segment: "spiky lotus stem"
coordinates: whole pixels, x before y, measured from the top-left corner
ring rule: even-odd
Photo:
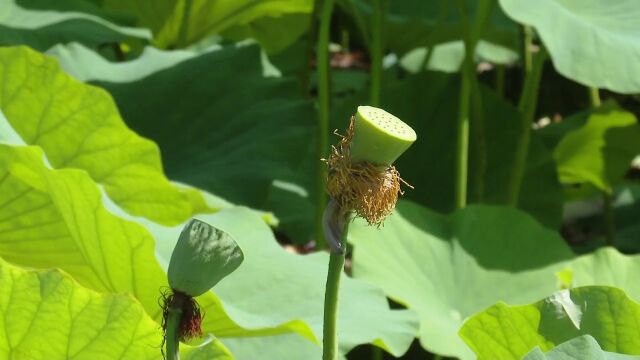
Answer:
[[[324,233],[331,249],[325,292],[323,338],[323,360],[336,360],[338,356],[338,343],[337,328],[339,289],[340,280],[345,261],[348,226],[353,212],[358,216],[363,218],[371,225],[380,226],[395,207],[398,197],[402,192],[400,187],[402,182],[410,187],[402,178],[392,163],[416,140],[416,134],[410,127],[394,116],[380,109],[362,105],[351,120],[346,133],[341,139],[337,146],[333,146],[329,158],[324,160],[328,166],[327,191],[331,197],[323,216]]]

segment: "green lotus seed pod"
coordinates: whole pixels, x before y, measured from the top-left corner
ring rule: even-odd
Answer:
[[[173,289],[194,297],[201,295],[210,289],[222,279],[234,271],[242,263],[244,256],[240,248],[230,235],[200,220],[192,219],[182,231],[171,257],[168,272],[169,285]]]
[[[394,163],[397,158],[415,141],[417,137],[415,131],[408,125],[395,116],[381,109],[369,106],[359,106],[355,118],[353,138],[350,147],[350,154],[352,163],[366,161],[376,165],[383,165],[388,166]]]

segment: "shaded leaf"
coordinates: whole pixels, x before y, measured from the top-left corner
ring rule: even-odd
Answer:
[[[263,78],[258,47],[250,46],[213,51],[191,59],[137,81],[122,83],[98,82],[113,95],[127,124],[136,131],[155,140],[162,150],[165,170],[171,178],[222,195],[230,201],[259,208],[265,204],[271,183],[275,180],[292,175],[305,154],[314,124],[315,114],[310,103],[301,99],[295,81],[291,79]],[[139,94],[145,94],[145,102],[138,101]],[[162,126],[156,126],[162,120]]]
[[[151,36],[149,30],[123,26],[114,22],[118,17],[87,2],[76,0],[59,0],[55,1],[41,0],[5,0],[0,3],[0,45],[5,46],[23,44],[42,51],[58,43],[65,43],[76,41],[92,47],[102,44],[120,42],[133,38],[149,40]]]
[[[170,0],[104,0],[105,6],[110,9],[128,12],[137,15],[140,25],[150,27],[154,34],[154,43],[158,46],[164,48],[189,45],[212,34],[218,34],[235,26],[244,26],[264,17],[276,17],[288,14],[305,13],[310,13],[312,8],[312,0],[269,0],[265,1],[245,0],[228,1],[212,0],[192,0],[186,35],[186,44],[180,44],[180,33],[187,0],[174,1]]]

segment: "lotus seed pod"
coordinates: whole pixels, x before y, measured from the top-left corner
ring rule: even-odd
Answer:
[[[355,163],[366,161],[375,165],[383,165],[388,166],[392,165],[395,161],[417,138],[415,131],[408,125],[395,116],[381,109],[369,106],[359,106],[355,117],[354,132],[352,141],[350,147],[350,153],[351,161]]]
[[[192,297],[200,296],[209,290],[223,278],[233,272],[242,263],[244,256],[240,248],[230,235],[200,220],[192,218],[182,231],[171,257],[168,272],[169,285],[173,290],[182,292]]]

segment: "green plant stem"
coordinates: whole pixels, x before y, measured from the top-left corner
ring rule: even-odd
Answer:
[[[370,97],[369,101],[370,105],[378,107],[380,103],[382,68],[383,46],[383,35],[384,11],[382,1],[384,0],[373,0],[373,10],[370,49],[371,64],[370,87]]]
[[[525,69],[525,80],[519,103],[520,121],[520,126],[514,164],[509,181],[507,192],[507,204],[514,207],[518,204],[521,186],[524,176],[530,141],[532,124],[536,111],[540,81],[544,64],[548,55],[544,47],[541,46],[539,53],[535,56],[525,56],[525,68],[530,67],[530,69]],[[532,36],[526,29],[532,30],[530,27],[525,27],[525,39],[531,40]],[[524,44],[527,49],[531,49],[531,44]],[[526,59],[531,57],[531,64],[529,65]]]
[[[326,284],[324,307],[323,340],[323,360],[338,360],[338,347],[337,326],[339,299],[339,291],[341,275],[344,267],[346,251],[343,250],[346,248],[346,239],[348,231],[348,221],[345,221],[345,226],[340,241],[342,251],[331,251]],[[348,218],[348,214],[344,215]]]
[[[524,80],[528,77],[532,70],[533,66],[533,54],[532,50],[533,38],[533,30],[531,26],[527,25],[523,25],[521,28],[523,38],[522,49],[522,56],[524,67]]]
[[[464,41],[465,45],[465,57],[462,69],[462,77],[460,90],[458,116],[457,121],[457,141],[455,195],[455,209],[465,208],[467,201],[467,181],[468,171],[469,127],[471,92],[475,76],[474,62],[473,57],[475,53],[475,48],[492,8],[493,0],[481,0],[478,7],[474,24],[473,30],[469,29],[464,0],[457,0],[457,6],[465,37]]]
[[[320,9],[320,20],[317,49],[318,102],[317,101],[318,115],[317,138],[317,163],[316,210],[315,214],[316,218],[316,242],[318,250],[326,247],[326,241],[324,237],[322,220],[324,208],[326,203],[325,183],[326,173],[325,165],[319,160],[326,157],[328,146],[329,121],[330,105],[330,77],[329,54],[329,42],[331,18],[333,7],[333,0],[323,0]]]
[[[601,100],[598,88],[592,87],[590,87],[589,90],[591,105],[593,108],[597,108],[601,106]]]
[[[607,245],[614,246],[614,241],[615,225],[613,213],[613,208],[612,204],[613,200],[611,192],[604,191],[603,194],[603,213],[606,232],[605,237]],[[597,108],[601,106],[601,100],[600,96],[599,89],[594,87],[589,87],[589,95],[592,108]]]
[[[190,17],[191,16],[192,0],[185,0],[184,5],[184,11],[181,23],[180,25],[178,37],[179,47],[182,48],[186,47],[188,40],[188,33]]]
[[[466,207],[467,195],[468,154],[469,140],[469,109],[471,86],[471,81],[468,67],[464,65],[462,76],[462,80],[459,99],[459,105],[457,123],[457,152],[456,157],[455,208],[460,209]]]
[[[375,346],[373,346],[372,349],[372,360],[383,360],[383,351],[379,348]]]
[[[505,66],[503,65],[497,65],[496,68],[496,74],[495,82],[496,80],[495,88],[496,86],[496,91],[501,98],[504,98],[505,76]]]
[[[181,295],[174,295],[173,301],[169,306],[169,312],[166,327],[166,336],[165,340],[166,344],[166,352],[167,360],[179,360],[180,358],[179,348],[180,324],[182,318],[183,312],[181,304],[183,300]]]
[[[449,0],[439,0],[439,10],[435,25],[432,31],[428,35],[425,42],[426,53],[421,65],[420,71],[428,71],[428,66],[434,52],[435,43],[438,36],[440,35],[439,32],[448,12],[449,6]]]
[[[318,29],[318,16],[319,10],[322,0],[315,0],[310,20],[309,29],[307,36],[306,47],[304,54],[304,65],[300,77],[300,88],[303,98],[310,98],[310,93],[309,89],[311,81],[311,62],[315,51],[314,46],[317,39]]]
[[[477,76],[471,77],[472,110],[474,115],[471,130],[473,133],[475,147],[474,148],[474,155],[473,159],[475,167],[474,172],[474,187],[475,191],[473,194],[472,201],[480,203],[484,200],[484,181],[486,173],[487,162],[486,155],[487,150],[485,133],[484,118],[484,110],[482,102],[482,97],[480,91],[480,86]]]

